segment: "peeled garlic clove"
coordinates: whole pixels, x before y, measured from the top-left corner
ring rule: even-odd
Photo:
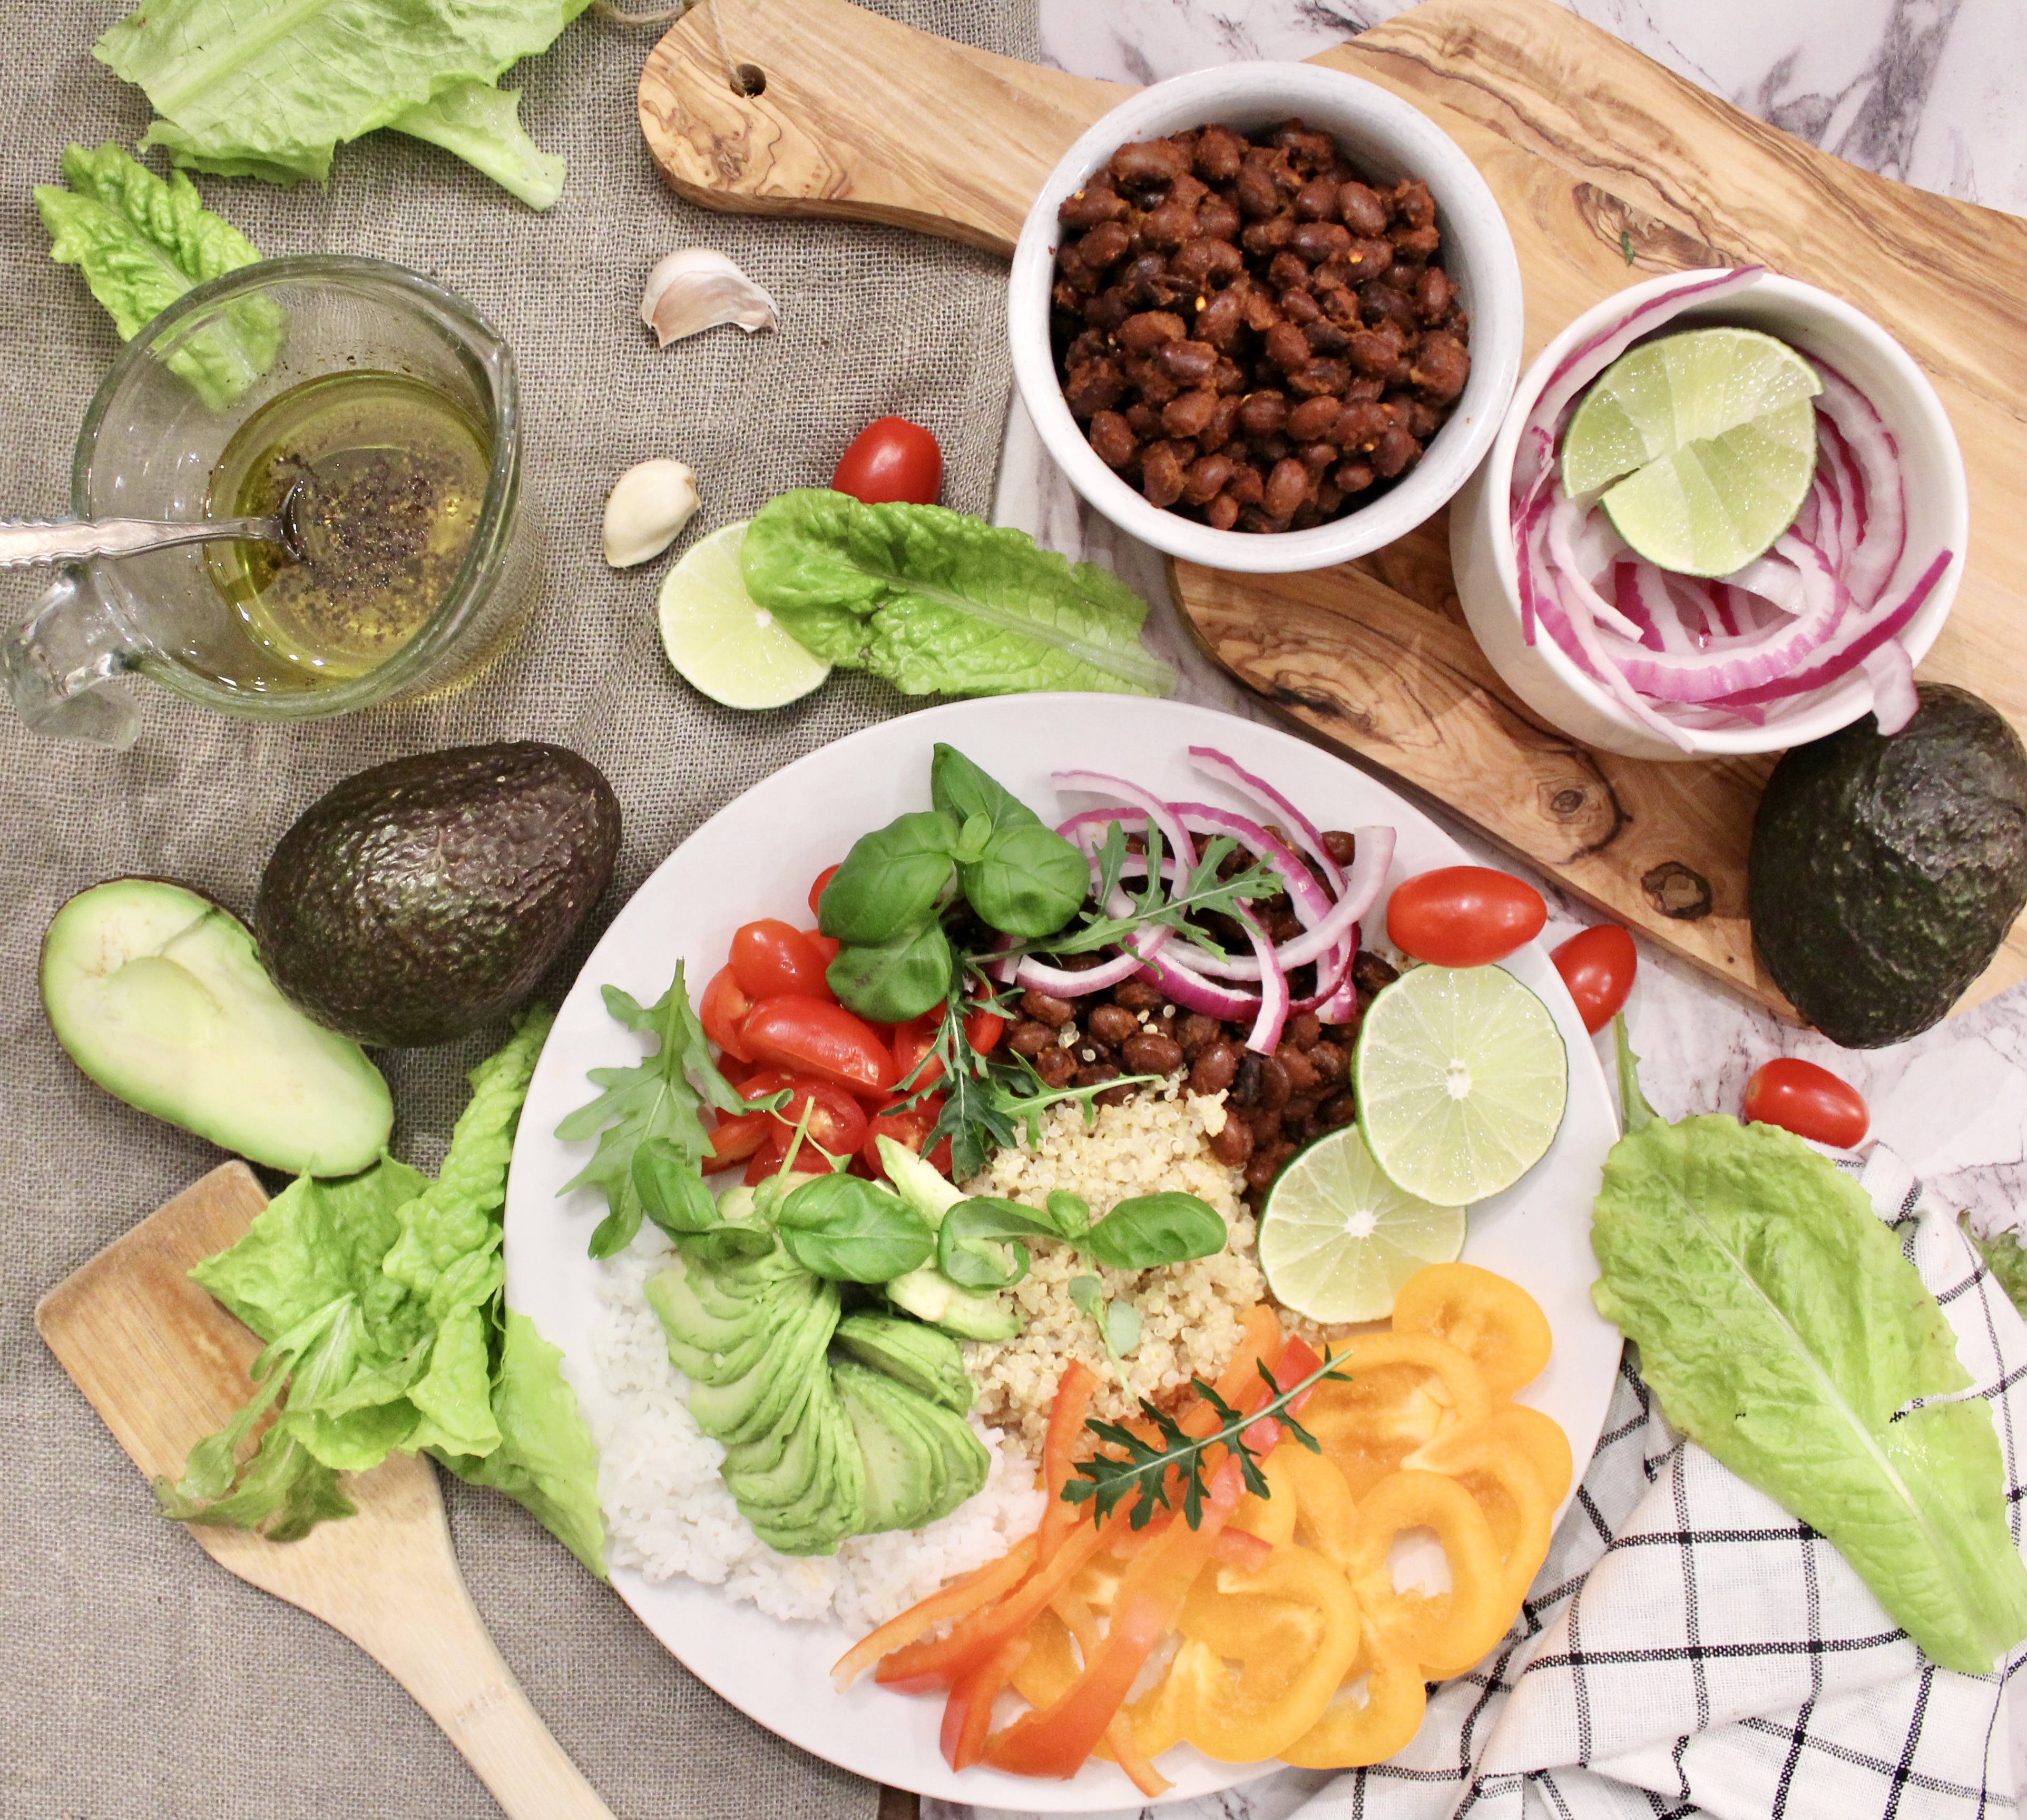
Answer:
[[[622,568],[643,562],[666,550],[699,508],[700,499],[693,472],[687,464],[672,459],[659,458],[639,463],[621,477],[610,492],[604,512],[603,532],[605,558],[611,567]]]
[[[779,311],[770,293],[753,282],[726,255],[709,249],[687,249],[666,256],[650,271],[639,310],[642,321],[655,330],[659,346],[724,322],[734,323],[748,333],[775,326]]]

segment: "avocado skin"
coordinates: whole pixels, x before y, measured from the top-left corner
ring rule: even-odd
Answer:
[[[427,1046],[449,1041],[500,1018],[529,997],[605,890],[618,853],[619,804],[603,774],[579,755],[553,745],[524,742],[456,748],[394,761],[354,776],[312,805],[282,838],[263,871],[253,926],[262,960],[282,993],[316,1021],[363,1043],[389,1047]]]
[[[1936,1023],[1988,965],[2027,901],[2027,749],[2007,720],[1978,698],[1954,686],[1923,683],[1916,714],[1898,735],[1882,738],[1870,716],[1828,738],[1792,750],[1776,764],[1756,815],[1749,857],[1749,904],[1755,939],[1770,976],[1805,1019],[1844,1048],[1872,1048],[1908,1039]]]

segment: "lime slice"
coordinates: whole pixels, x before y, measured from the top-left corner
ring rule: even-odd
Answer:
[[[1567,1061],[1564,1042],[1541,1000],[1500,967],[1448,969],[1431,965],[1414,967],[1377,996],[1363,1019],[1354,1057],[1353,1083],[1360,1125],[1376,1165],[1398,1188],[1441,1207],[1478,1202],[1512,1184],[1545,1153],[1561,1124],[1567,1099]]]
[[[1271,1190],[1258,1231],[1258,1257],[1271,1291],[1283,1306],[1325,1324],[1376,1321],[1390,1315],[1401,1286],[1427,1265],[1457,1260],[1465,1236],[1466,1209],[1434,1205],[1397,1188],[1378,1170],[1359,1129],[1349,1126],[1322,1137],[1288,1162]]]
[[[747,521],[726,525],[693,546],[668,574],[659,592],[659,612],[661,639],[677,671],[703,694],[723,705],[741,709],[776,708],[805,695],[825,680],[831,667],[811,654],[751,599],[744,585],[739,554]]]
[[[1803,357],[1778,339],[1752,330],[1709,327],[1669,336],[1631,349],[1606,370],[1579,403],[1565,434],[1562,473],[1565,491],[1575,496],[1608,486],[1601,501],[1615,529],[1635,551],[1666,570],[1704,577],[1729,574],[1765,551],[1794,519],[1813,481],[1817,444],[1813,399],[1822,389],[1821,380]]]

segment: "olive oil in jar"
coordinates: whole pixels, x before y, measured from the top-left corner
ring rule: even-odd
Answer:
[[[292,486],[303,483],[297,507],[305,553],[300,561],[279,543],[236,542],[209,545],[206,555],[215,583],[243,619],[250,637],[310,683],[350,680],[375,670],[408,643],[446,599],[478,526],[493,455],[488,432],[453,400],[433,386],[400,374],[364,370],[328,375],[293,388],[270,401],[237,432],[213,470],[206,507],[210,517],[273,516]]]

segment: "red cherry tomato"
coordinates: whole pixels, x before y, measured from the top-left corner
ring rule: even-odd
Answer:
[[[723,968],[711,980],[698,1006],[698,1015],[707,1037],[738,1063],[752,1063],[757,1059],[746,1045],[739,1027],[754,1005],[752,997],[740,986],[730,966]]]
[[[942,1019],[942,1007],[939,1006],[918,1017],[894,1027],[891,1045],[896,1070],[895,1082],[906,1084],[910,1093],[934,1085],[946,1073],[942,1061],[932,1054]],[[914,1071],[927,1061],[920,1076]]]
[[[703,1163],[703,1173],[709,1173],[748,1158],[761,1148],[768,1136],[771,1114],[762,1111],[743,1114],[720,1113],[718,1124],[711,1134],[711,1147]],[[735,1063],[744,1073],[740,1092],[750,1101],[792,1085],[794,1078],[785,1071]]]
[[[884,1096],[896,1079],[893,1056],[864,1022],[833,1002],[807,996],[788,995],[760,1001],[746,1015],[737,1033],[753,1059],[833,1081],[856,1094],[873,1097]]]
[[[754,1001],[788,995],[833,999],[825,978],[825,959],[798,930],[777,919],[762,919],[740,927],[732,939],[729,964],[740,987]]]
[[[973,1049],[981,1054],[989,1054],[1000,1042],[1006,1027],[1006,1020],[998,1014],[980,1008],[967,1013],[964,1026],[966,1037]]]
[[[751,1153],[747,1180],[750,1185],[780,1169],[807,1107],[809,1119],[792,1171],[820,1173],[833,1167],[829,1158],[855,1155],[866,1143],[867,1114],[851,1094],[836,1083],[807,1076],[784,1076],[770,1079],[768,1091],[787,1086],[789,1097],[779,1109],[755,1115],[763,1122],[764,1133]]]
[[[838,938],[824,935],[819,930],[813,928],[799,932],[806,941],[818,952],[826,967],[836,956],[842,945]],[[826,993],[829,990],[826,982]]]
[[[1465,967],[1496,963],[1533,939],[1546,922],[1546,904],[1539,893],[1520,879],[1492,868],[1458,866],[1434,869],[1409,879],[1394,890],[1389,901],[1386,921],[1387,937],[1400,950],[1419,960],[1449,967]]]
[[[919,1155],[942,1110],[943,1096],[932,1093],[915,1107],[905,1111],[886,1109],[873,1115],[861,1153],[876,1179],[886,1179],[887,1173],[878,1151],[877,1139],[884,1135]],[[933,1166],[947,1176],[951,1166],[950,1141],[947,1137],[940,1141],[929,1159]]]
[[[1748,1081],[1743,1107],[1746,1121],[1771,1123],[1802,1137],[1837,1148],[1849,1148],[1861,1142],[1869,1129],[1869,1111],[1863,1097],[1845,1081],[1824,1068],[1800,1058],[1779,1058],[1763,1064]]]
[[[840,868],[841,863],[827,867],[817,875],[811,886],[808,895],[809,906],[813,916],[820,916],[820,901],[825,890]]]
[[[903,418],[890,416],[876,420],[854,440],[836,467],[832,487],[869,504],[883,503],[936,503],[940,492],[943,462],[939,445],[931,432]]]
[[[1555,949],[1550,956],[1569,991],[1587,1031],[1596,1035],[1625,1006],[1637,965],[1636,946],[1628,932],[1617,924],[1604,923],[1585,929]]]

